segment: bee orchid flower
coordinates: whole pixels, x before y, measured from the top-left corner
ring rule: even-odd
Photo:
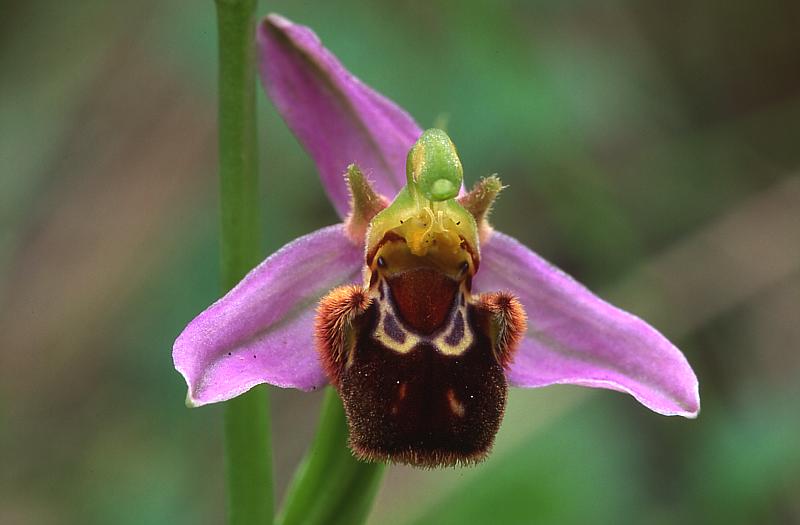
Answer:
[[[608,303],[513,238],[493,229],[486,219],[501,185],[495,176],[480,180],[470,192],[463,191],[461,162],[449,137],[442,130],[422,130],[406,112],[349,73],[311,30],[273,14],[260,23],[257,34],[262,82],[275,106],[315,162],[324,188],[343,222],[295,239],[254,268],[237,286],[190,322],[174,343],[174,365],[188,383],[187,403],[193,407],[228,400],[261,383],[310,391],[332,383],[342,398],[349,424],[351,449],[359,458],[432,466],[477,462],[486,456],[502,419],[508,385],[531,388],[561,383],[623,391],[656,413],[694,418],[699,412],[698,380],[682,353],[647,322]]]

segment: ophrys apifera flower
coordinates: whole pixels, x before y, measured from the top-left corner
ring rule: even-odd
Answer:
[[[194,406],[227,400],[262,382],[310,391],[332,382],[343,399],[351,433],[351,447],[358,456],[430,466],[474,462],[486,456],[501,420],[508,385],[524,387],[570,384],[626,391],[648,408],[662,414],[695,417],[699,409],[698,381],[681,352],[646,322],[609,304],[514,239],[490,228],[486,215],[502,185],[495,176],[481,180],[468,194],[462,189],[460,160],[448,136],[440,130],[421,131],[408,114],[351,75],[309,29],[272,15],[257,30],[263,83],[279,111],[316,163],[325,189],[343,222],[295,239],[251,271],[236,287],[192,321],[175,342],[173,360],[189,385],[187,402]]]

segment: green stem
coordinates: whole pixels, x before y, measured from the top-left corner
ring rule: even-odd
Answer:
[[[263,525],[272,523],[273,511],[272,462],[270,440],[269,401],[267,388],[261,385],[227,402],[225,413],[225,428],[228,493],[228,512],[230,525]]]
[[[232,288],[260,259],[255,106],[255,16],[256,0],[216,0],[219,55],[219,150],[221,197],[221,270],[223,288]],[[226,456],[230,525],[272,524],[273,494],[268,393],[266,387],[260,386],[226,403],[225,420]]]
[[[282,510],[277,520],[279,525],[358,525],[366,520],[377,492],[385,465],[378,463],[366,463],[358,461],[352,456],[347,445],[348,430],[341,402],[333,388],[328,388],[325,395],[317,434],[309,452],[298,469],[288,489]]]

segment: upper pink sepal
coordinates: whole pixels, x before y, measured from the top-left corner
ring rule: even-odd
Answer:
[[[325,188],[340,217],[344,219],[348,215],[349,197],[343,178],[349,164],[357,164],[374,185],[378,192],[391,198],[404,186],[406,154],[422,132],[411,117],[393,102],[363,83],[346,69],[335,56],[324,47],[315,33],[310,29],[273,14],[262,21],[257,32],[261,78],[267,92],[285,121],[314,160]]]

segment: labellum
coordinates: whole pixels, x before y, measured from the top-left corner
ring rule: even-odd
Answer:
[[[315,327],[318,346],[327,375],[342,397],[349,424],[351,449],[360,459],[397,462],[426,467],[476,463],[487,456],[503,416],[507,394],[505,371],[526,328],[525,314],[517,298],[505,291],[472,296],[472,279],[480,266],[480,237],[490,234],[485,215],[501,186],[495,176],[483,180],[472,192],[457,199],[462,179],[462,168],[452,142],[444,132],[435,129],[424,132],[407,156],[407,185],[388,207],[371,189],[357,168],[351,166],[348,173],[354,209],[348,223],[351,235],[366,238],[364,284],[336,288],[320,301]]]

